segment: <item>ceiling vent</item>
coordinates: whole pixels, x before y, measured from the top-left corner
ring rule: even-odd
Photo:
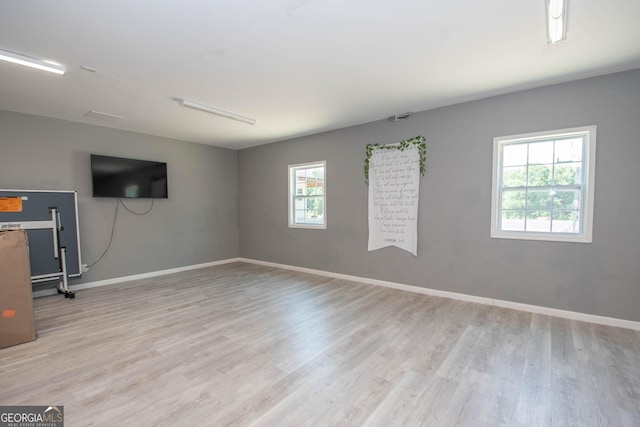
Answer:
[[[395,122],[406,119],[412,116],[414,114],[411,112],[407,112],[405,113],[393,116],[391,116],[387,119],[390,121]]]
[[[84,114],[85,117],[102,120],[117,120],[122,119],[125,117],[124,116],[108,113],[92,110],[91,110]]]

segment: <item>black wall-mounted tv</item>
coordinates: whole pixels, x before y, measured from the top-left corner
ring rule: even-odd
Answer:
[[[93,197],[128,198],[168,198],[167,179],[167,164],[162,162],[104,156],[91,154],[91,166]]]

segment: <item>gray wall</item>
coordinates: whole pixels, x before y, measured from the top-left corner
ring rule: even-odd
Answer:
[[[80,279],[74,279],[71,284],[114,278],[238,257],[237,164],[237,152],[218,148],[107,128],[4,111],[0,111],[0,189],[76,190],[78,194],[81,244],[83,263],[91,263],[97,260],[106,247],[109,240],[117,199],[94,199],[91,194],[90,153],[168,162],[168,183],[169,199],[157,199],[152,210],[147,216],[135,216],[120,206],[111,248],[104,258]],[[125,201],[127,207],[138,212],[145,212],[152,202],[145,199]]]
[[[640,70],[626,72],[505,95],[419,113],[407,120],[395,123],[382,121],[240,151],[238,159],[240,254],[244,257],[461,293],[618,318],[640,321],[640,198],[638,194],[640,177]],[[597,144],[594,231],[593,244],[563,243],[490,239],[492,137],[574,127],[597,124]],[[364,183],[363,166],[366,143],[395,143],[419,134],[427,138],[427,174],[420,182],[419,240],[418,257],[393,247],[367,252],[367,187]],[[287,164],[327,160],[327,230],[288,229],[287,224]]]

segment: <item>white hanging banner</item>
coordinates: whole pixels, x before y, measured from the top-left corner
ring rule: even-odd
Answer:
[[[402,150],[379,148],[374,149],[369,160],[369,186],[368,217],[369,231],[368,250],[370,251],[389,246],[395,246],[405,250],[417,257],[417,225],[419,198],[420,154],[418,147],[411,145]]]

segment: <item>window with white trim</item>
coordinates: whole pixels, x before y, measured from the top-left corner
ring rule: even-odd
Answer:
[[[491,237],[498,238],[560,241],[588,243],[592,241],[596,130],[595,125],[587,127],[494,138],[493,151],[493,172],[491,226]]]
[[[326,229],[326,188],[325,177],[326,161],[316,162],[288,166],[289,180],[289,227],[296,228],[313,228]]]

